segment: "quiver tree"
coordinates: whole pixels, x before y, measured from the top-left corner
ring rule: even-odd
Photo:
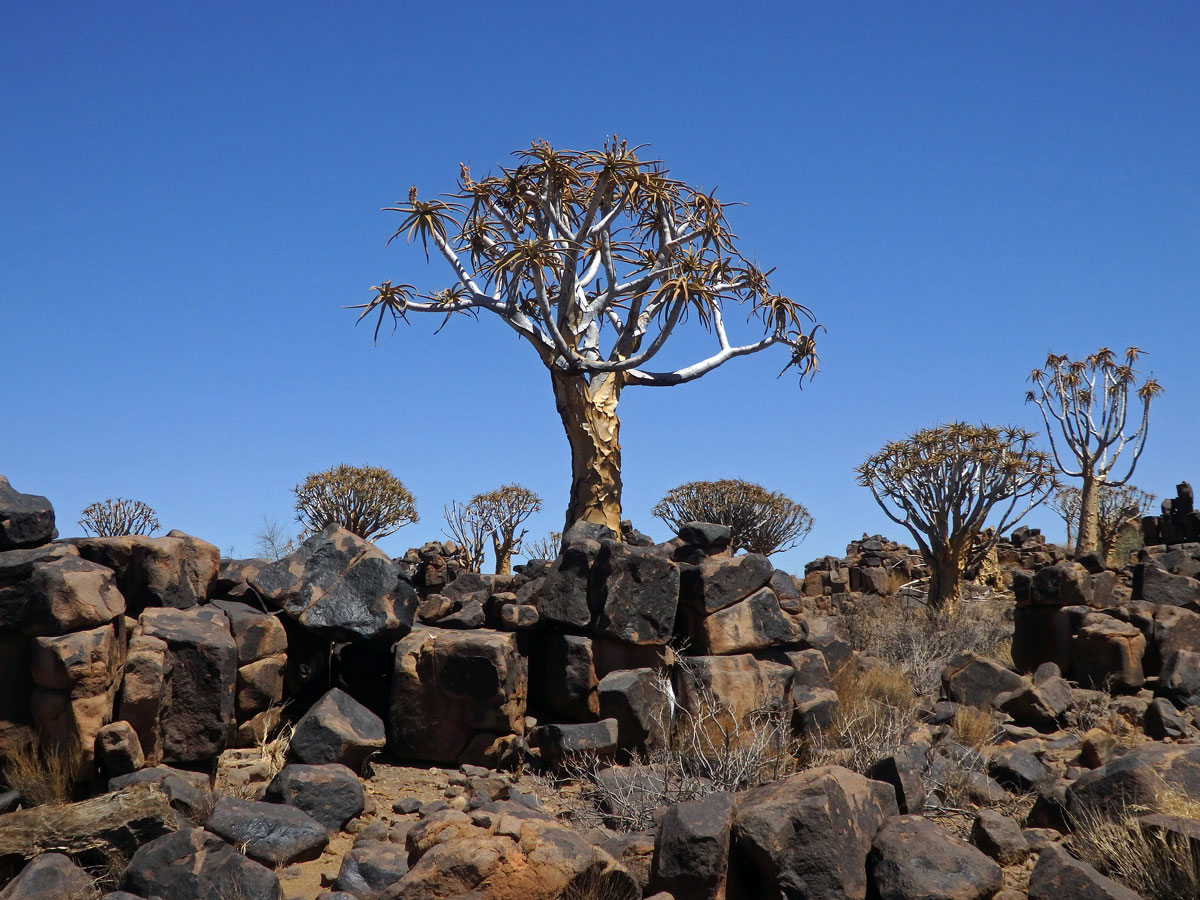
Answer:
[[[155,510],[141,501],[118,497],[92,503],[83,510],[78,524],[83,528],[85,533],[101,537],[135,535],[150,535],[160,527]]]
[[[886,515],[911,533],[930,571],[929,604],[931,611],[952,608],[957,603],[963,571],[978,566],[1001,535],[1048,495],[1054,486],[1054,471],[1048,455],[1032,448],[1033,435],[1020,430],[968,425],[960,422],[919,431],[903,441],[891,442],[856,468],[859,484],[868,487]],[[1001,512],[989,536],[982,529],[994,507]]]
[[[509,574],[511,570],[510,562],[512,554],[518,551],[525,531],[517,532],[518,526],[531,515],[541,509],[541,499],[535,492],[517,484],[506,484],[495,490],[477,495],[466,504],[453,503],[445,511],[449,534],[464,546],[473,571],[479,571],[482,566],[485,535],[490,538],[495,560],[495,574]]]
[[[670,490],[651,512],[677,531],[684,523],[696,521],[727,525],[731,530],[731,547],[735,552],[740,550],[768,555],[795,547],[808,535],[814,523],[812,517],[804,506],[777,492],[772,492],[757,484],[737,479],[725,479],[716,481],[698,481],[686,483]]]
[[[367,541],[373,541],[391,534],[402,526],[419,521],[413,496],[398,478],[386,469],[381,467],[340,464],[325,471],[308,475],[304,482],[295,486],[297,518],[305,528],[305,534],[312,534],[331,524],[338,524]]]
[[[733,359],[780,345],[787,350],[786,370],[794,365],[802,378],[815,372],[814,334],[809,309],[772,289],[767,272],[741,253],[725,219],[726,203],[671,177],[659,161],[639,159],[637,149],[615,140],[596,151],[557,150],[542,141],[514,154],[520,163],[478,180],[460,163],[459,189],[445,199],[421,200],[413,186],[406,201],[388,209],[404,217],[392,237],[419,238],[427,258],[431,247],[451,268],[449,287],[420,295],[411,284],[381,283],[359,318],[376,313],[375,338],[385,317],[407,320],[408,313],[494,315],[531,346],[548,371],[557,407],[571,448],[573,478],[565,525],[581,521],[603,524],[619,535],[621,486],[618,402],[626,386],[672,386],[693,381]],[[716,344],[710,356],[676,370],[655,370],[653,360],[679,327],[690,321],[709,332]],[[729,336],[725,314],[731,304],[744,307],[761,328],[751,341],[738,344]]]
[[[1049,354],[1045,366],[1030,373],[1034,387],[1026,395],[1026,400],[1037,404],[1045,421],[1055,461],[1062,474],[1081,479],[1076,555],[1094,552],[1100,547],[1099,524],[1100,485],[1106,484],[1115,486],[1127,483],[1145,446],[1151,402],[1162,390],[1152,376],[1137,386],[1134,364],[1140,354],[1136,347],[1129,347],[1119,363],[1110,349],[1102,348],[1083,360],[1072,361],[1065,356]],[[1134,394],[1134,418],[1137,428],[1128,434],[1131,388]],[[1112,473],[1125,450],[1128,466],[1119,478]]]
[[[1115,485],[1104,483],[1098,488],[1098,549],[1106,560],[1111,555],[1119,535],[1125,527],[1139,522],[1148,512],[1156,496],[1129,484]],[[1067,525],[1067,541],[1071,543],[1079,523],[1082,500],[1082,490],[1073,486],[1061,486],[1054,494],[1050,504]]]

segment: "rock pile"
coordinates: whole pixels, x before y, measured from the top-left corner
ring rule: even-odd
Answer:
[[[890,664],[854,648],[837,610],[900,603],[896,594],[926,574],[918,555],[878,535],[850,543],[845,557],[816,559],[798,580],[758,554],[732,555],[728,528],[691,522],[664,544],[586,524],[568,530],[556,559],[532,561],[506,576],[469,572],[456,545],[434,541],[395,560],[343,529],[329,526],[280,561],[219,559],[215,546],[188,535],[57,540],[51,505],[0,480],[0,669],[10,688],[0,696],[0,755],[16,758],[32,747],[67,749],[77,803],[37,807],[18,790],[1,798],[0,827],[0,899],[75,897],[100,858],[127,858],[115,899],[282,898],[278,871],[327,855],[344,828],[357,831],[325,900],[467,896],[496,899],[577,896],[688,898],[847,898],[1132,896],[1062,849],[1081,816],[1121,797],[1146,807],[1147,826],[1191,836],[1200,823],[1160,811],[1163,785],[1195,796],[1200,780],[1200,541],[1146,546],[1136,565],[1113,571],[1095,556],[1073,561],[1031,529],[1018,529],[997,548],[993,585],[1013,590],[1013,666],[973,651],[939,656],[940,692],[910,701],[913,714],[881,756],[851,771],[853,753],[730,793],[706,775],[680,771],[678,803],[647,811],[627,834],[614,798],[671,795],[652,759],[674,751],[682,719],[728,728],[722,753],[734,760],[773,722],[813,750],[828,729],[850,727],[839,711]],[[570,771],[582,760],[593,760],[599,825],[573,828],[545,810],[504,770]],[[398,801],[382,816],[364,789],[372,758],[451,770],[444,802]],[[282,770],[269,769],[255,748],[287,718],[294,729]],[[1193,515],[1182,489],[1155,534],[1183,536]],[[957,837],[921,813],[977,807]],[[238,779],[213,782],[212,772],[236,757],[247,762]],[[1037,799],[1020,821],[1010,814],[1026,794]]]

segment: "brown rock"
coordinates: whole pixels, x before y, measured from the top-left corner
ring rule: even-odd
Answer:
[[[141,768],[146,761],[136,732],[127,721],[117,721],[102,727],[98,732],[95,743],[96,759],[105,775],[110,778],[130,773]]]
[[[395,644],[391,707],[388,726],[390,748],[403,757],[443,763],[483,762],[484,750],[500,736],[523,733],[528,685],[528,665],[518,648],[516,634],[479,629],[466,632],[421,627]]]
[[[1137,627],[1108,616],[1092,614],[1071,640],[1072,671],[1079,683],[1087,687],[1094,687],[1117,691],[1134,691],[1146,683],[1141,661],[1146,645],[1146,638]]]
[[[116,572],[119,586],[130,606],[131,614],[138,615],[148,607],[190,608],[210,597],[214,589],[219,568],[219,551],[216,546],[178,531],[171,531],[165,537],[131,536],[83,538],[71,540],[83,558],[108,567]]]
[[[117,714],[132,726],[136,732],[147,762],[157,764],[161,759],[160,733],[158,727],[158,719],[164,696],[167,661],[167,642],[135,631],[130,640]]]
[[[866,777],[839,767],[820,767],[753,789],[739,796],[732,835],[728,894],[732,897],[763,897],[794,896],[817,900],[862,900],[867,896],[866,860],[873,840],[889,814],[896,814],[894,792],[890,810],[881,806],[880,796]]]
[[[274,705],[280,704],[283,698],[284,686],[284,676],[288,658],[284,652],[273,656],[257,660],[241,667],[237,672],[236,702],[235,706],[238,720],[244,721]]]
[[[117,587],[113,572],[105,567],[68,554],[30,565],[27,578],[10,582],[0,581],[0,627],[8,627],[33,635],[54,635],[101,626],[124,614],[126,608],[125,599]]]
[[[161,758],[167,762],[198,762],[213,759],[227,746],[234,727],[234,699],[237,669],[237,650],[225,617],[219,610],[204,607],[193,609],[147,609],[139,620],[137,632],[162,640],[167,646],[164,671],[165,681],[158,717],[158,729],[161,736]],[[137,726],[123,708],[122,716]]]

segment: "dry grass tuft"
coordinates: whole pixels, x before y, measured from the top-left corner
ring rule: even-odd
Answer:
[[[1129,807],[1114,815],[1097,810],[1087,810],[1072,822],[1072,843],[1079,856],[1110,877],[1124,884],[1147,900],[1194,900],[1200,896],[1200,843],[1157,827],[1149,826],[1139,819],[1150,809]],[[1200,801],[1164,784],[1153,805],[1155,811],[1200,822]]]
[[[952,723],[952,727],[959,740],[963,745],[980,752],[994,740],[999,731],[992,709],[986,709],[960,704],[955,713]]]
[[[62,804],[70,801],[75,778],[82,764],[82,754],[77,746],[56,744],[43,746],[36,738],[12,753],[4,760],[2,770],[4,782],[19,793],[23,804],[27,807],[49,804]]]
[[[804,760],[811,765],[840,765],[865,774],[879,760],[894,754],[906,745],[915,722],[919,699],[907,673],[885,663],[862,670],[850,665],[844,668],[832,682],[839,699],[839,707],[832,724],[825,732],[809,736]]]

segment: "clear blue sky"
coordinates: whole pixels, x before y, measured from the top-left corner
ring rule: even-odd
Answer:
[[[1167,392],[1155,403],[1149,445],[1133,481],[1163,497],[1182,478],[1200,482],[1200,304],[1200,7],[1193,3],[482,3],[432,4],[10,2],[0,14],[0,235],[0,469],[18,489],[51,497],[66,535],[86,503],[118,494],[150,502],[163,522],[249,556],[264,517],[288,521],[293,484],[340,461],[389,466],[415,493],[423,520],[382,543],[392,553],[440,535],[442,505],[514,479],[540,492],[547,504],[530,533],[559,528],[569,485],[568,453],[544,371],[531,350],[496,323],[417,321],[377,345],[343,305],[362,302],[382,279],[444,285],[447,272],[399,242],[383,247],[396,219],[381,211],[418,183],[424,196],[453,189],[460,159],[480,174],[535,138],[578,149],[597,146],[611,133],[651,145],[676,176],[747,204],[730,213],[744,246],[826,325],[820,375],[800,392],[775,353],[735,362],[684,388],[627,390],[622,402],[626,516],[659,539],[669,535],[648,510],[667,488],[687,480],[742,476],[806,503],[818,522],[807,542],[776,560],[794,570],[867,531],[904,537],[855,483],[852,468],[886,441],[951,418],[1041,427],[1036,409],[1023,403],[1027,375],[1051,350],[1076,356],[1135,343]],[[1062,524],[1047,510],[1031,520],[1057,536]]]

